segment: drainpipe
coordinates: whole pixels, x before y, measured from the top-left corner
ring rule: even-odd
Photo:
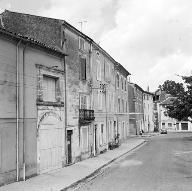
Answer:
[[[64,104],[65,108],[65,142],[64,140],[65,144],[65,151],[66,159],[66,163],[68,163],[68,152],[67,147],[68,149],[67,142],[67,91],[66,89],[67,87],[66,79],[67,80],[66,74],[67,76],[66,68],[66,64],[65,55],[64,57],[63,63],[64,65],[64,81],[65,91],[64,95],[65,93],[64,97],[65,101],[65,106]]]
[[[23,181],[25,181],[26,175],[26,171],[25,156],[25,151],[26,153],[25,148],[26,144],[25,141],[26,143],[25,138],[25,51],[27,47],[27,45],[26,43],[23,49]]]
[[[21,44],[21,40],[17,43],[16,48],[16,180],[18,183],[19,179],[19,45]]]

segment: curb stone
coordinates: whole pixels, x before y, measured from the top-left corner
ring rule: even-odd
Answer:
[[[108,162],[100,167],[96,170],[91,173],[87,176],[79,180],[64,188],[59,191],[67,191],[69,189],[75,188],[77,185],[85,181],[90,178],[91,178],[90,180],[94,179],[95,178],[101,174],[99,173],[101,169],[102,170],[105,167],[112,163],[118,159],[122,157],[128,153],[134,150],[148,141],[144,140],[143,139],[143,143],[142,141],[141,143],[137,145],[133,148],[122,154]]]

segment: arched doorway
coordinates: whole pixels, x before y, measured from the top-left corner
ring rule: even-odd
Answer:
[[[39,129],[39,141],[38,145],[39,149],[39,169],[40,173],[44,173],[55,169],[62,168],[62,161],[64,150],[64,130],[62,125],[62,121],[55,115],[50,113],[46,116],[42,118],[44,119],[40,121]]]

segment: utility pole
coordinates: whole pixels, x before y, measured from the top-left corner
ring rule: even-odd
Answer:
[[[83,22],[84,23],[88,22],[86,20],[78,22],[80,25],[80,29],[82,33],[83,26]]]

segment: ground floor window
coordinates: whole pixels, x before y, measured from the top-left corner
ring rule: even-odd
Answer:
[[[100,127],[100,145],[103,145],[106,141],[106,130],[104,124],[101,124]]]
[[[81,139],[82,150],[83,152],[88,151],[88,127],[81,127],[82,129],[81,130],[82,134]]]
[[[162,129],[165,129],[165,123],[162,123]]]
[[[181,123],[181,129],[184,130],[188,130],[188,123]]]
[[[110,121],[111,134],[111,138],[110,136],[111,140],[114,138],[114,129],[112,123],[112,121]]]
[[[178,131],[179,129],[179,123],[176,123],[176,127]]]
[[[168,123],[168,127],[171,128],[172,127],[172,123]]]

